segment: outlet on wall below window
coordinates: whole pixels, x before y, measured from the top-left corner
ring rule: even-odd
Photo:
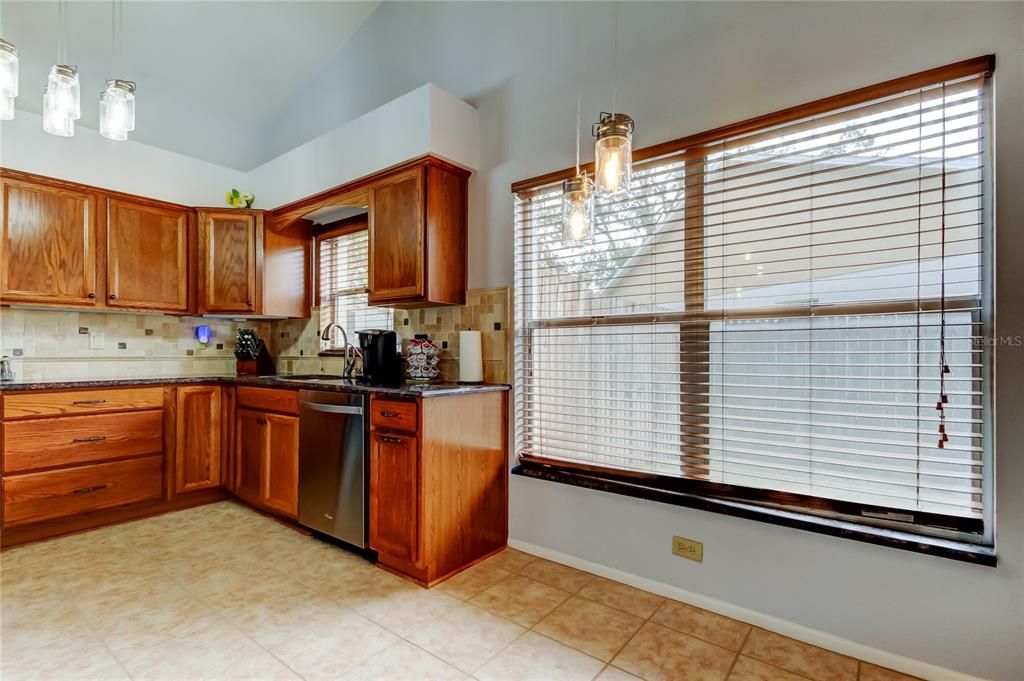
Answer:
[[[703,558],[703,544],[697,541],[677,536],[673,536],[672,541],[672,554],[698,562],[702,562]]]

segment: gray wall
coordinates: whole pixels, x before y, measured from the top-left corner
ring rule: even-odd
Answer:
[[[997,352],[998,569],[980,567],[699,512],[517,478],[512,482],[511,536],[890,651],[987,678],[1014,681],[1024,678],[1024,458],[1020,450],[1024,437],[1024,348],[1004,347]],[[618,105],[638,120],[637,143],[643,146],[921,70],[988,53],[997,53],[996,104],[998,224],[997,325],[1000,336],[1024,335],[1024,228],[1024,136],[1024,3],[922,3],[622,3]],[[281,153],[429,80],[476,105],[481,113],[482,166],[472,179],[470,285],[478,287],[512,284],[512,202],[509,183],[572,164],[575,118],[574,22],[581,25],[584,127],[610,104],[609,64],[610,4],[383,4],[276,124],[265,154]],[[705,541],[705,564],[691,564],[669,555],[669,537],[673,532]]]

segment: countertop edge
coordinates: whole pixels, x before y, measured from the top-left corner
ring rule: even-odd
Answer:
[[[9,383],[0,383],[0,394],[56,390],[90,389],[171,385],[204,384],[214,383],[227,385],[295,390],[312,390],[387,395],[399,397],[416,397],[429,398],[479,393],[508,391],[512,388],[507,384],[480,384],[464,385],[452,383],[428,384],[418,384],[408,383],[397,386],[379,386],[355,383],[343,385],[319,381],[289,380],[288,376],[275,376],[271,377],[208,375],[199,376],[93,379],[74,380],[28,381]]]

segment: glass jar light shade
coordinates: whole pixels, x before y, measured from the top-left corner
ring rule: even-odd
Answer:
[[[19,62],[16,48],[10,43],[0,38],[0,120],[12,120],[14,113],[14,98],[18,96],[19,80]]]
[[[562,231],[563,241],[576,242],[584,241],[590,238],[594,216],[594,182],[585,175],[580,175],[563,182],[562,215]]]
[[[100,95],[100,134],[109,139],[121,141],[127,140],[128,132],[135,130],[135,84],[130,81],[113,79],[107,81],[105,90]]]
[[[76,66],[54,65],[50,70],[46,88],[44,92],[43,125],[46,132],[60,136],[74,136],[74,121],[79,119],[81,115],[80,100],[80,87]]]
[[[615,113],[602,113],[600,121],[594,125],[593,133],[596,138],[595,147],[595,179],[596,191],[603,196],[610,196],[629,191],[632,179],[632,137],[634,122],[628,115]]]

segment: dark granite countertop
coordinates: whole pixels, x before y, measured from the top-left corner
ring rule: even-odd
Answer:
[[[207,375],[200,376],[121,377],[108,379],[96,378],[68,379],[18,379],[8,382],[0,382],[0,393],[20,391],[96,388],[205,383],[215,383],[285,389],[305,389],[387,395],[401,397],[436,397],[483,392],[506,391],[511,387],[505,384],[484,384],[466,385],[450,382],[425,384],[415,383],[403,383],[396,386],[378,386],[365,384],[352,379],[333,378],[329,376],[296,375],[262,376]]]

